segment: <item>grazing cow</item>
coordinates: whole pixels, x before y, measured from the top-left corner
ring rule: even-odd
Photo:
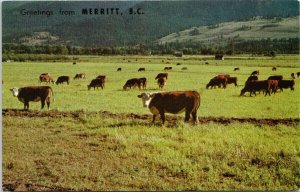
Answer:
[[[166,78],[165,77],[162,77],[158,78],[157,82],[160,89],[162,89],[166,84]]]
[[[240,71],[240,68],[238,67],[233,69],[235,70],[233,71]]]
[[[124,86],[123,85],[123,90],[127,90],[125,89],[129,88],[132,89],[130,88],[135,88],[137,85],[140,90],[141,88],[140,80],[137,78],[133,78],[128,80],[127,80]]]
[[[178,66],[182,64],[180,63],[175,64]]]
[[[278,80],[278,81],[283,79],[283,76],[281,75],[278,75],[274,76],[269,76],[267,80]]]
[[[296,74],[292,73],[291,74],[292,79],[295,79],[295,75]]]
[[[147,81],[148,80],[144,77],[142,78],[137,79],[139,80],[139,87],[143,87],[141,88],[146,89]]]
[[[194,123],[198,123],[197,111],[200,105],[200,94],[196,91],[176,91],[172,92],[168,92],[148,93],[143,93],[137,96],[142,99],[143,105],[144,107],[148,107],[150,111],[153,115],[153,121],[152,119],[153,124],[157,115],[160,115],[163,125],[165,121],[165,113],[169,113],[176,114],[181,113],[185,111],[185,117],[184,121],[187,122],[189,121],[191,114],[193,119]]]
[[[47,105],[48,111],[50,107],[50,98],[53,97],[53,91],[51,87],[47,86],[30,86],[28,87],[17,88],[15,87],[9,90],[12,92],[13,96],[18,97],[18,100],[24,103],[24,110],[28,110],[29,108],[29,102],[32,101],[36,102],[41,101],[41,109],[43,109],[46,101]]]
[[[245,83],[246,84],[251,81],[259,80],[258,79],[258,77],[256,76],[249,76]]]
[[[168,79],[168,73],[160,73],[156,76],[155,80],[159,78],[164,77],[167,79]]]
[[[79,73],[78,75],[77,73],[73,79],[75,80],[76,79],[85,79],[86,78],[86,74],[84,73]]]
[[[253,71],[251,74],[251,76],[258,75],[259,75],[259,70],[255,70],[257,71]]]
[[[273,66],[272,71],[276,71],[277,69],[278,68],[274,67]]]
[[[218,78],[214,77],[216,78],[212,78],[206,86],[206,89],[210,88],[209,87],[213,88],[213,87],[215,88],[217,86],[220,88],[222,84],[224,89],[225,89],[227,84],[227,78]]]
[[[70,77],[68,76],[62,76],[58,77],[58,78],[56,82],[57,86],[59,84],[63,84],[64,82],[68,82],[67,83],[69,86],[69,81]]]
[[[76,65],[76,62],[73,62],[73,65]]]
[[[145,68],[139,68],[138,71],[145,71]]]
[[[300,76],[300,72],[298,72],[296,74],[298,78]]]
[[[187,70],[187,67],[183,67],[182,70]]]
[[[122,68],[118,68],[117,71],[122,71]]]
[[[98,89],[100,86],[102,90],[103,90],[105,82],[104,79],[96,78],[97,79],[93,79],[90,83],[91,84],[87,85],[89,91],[92,86],[94,89],[94,91],[96,87]]]
[[[165,67],[164,70],[172,70],[172,67]]]
[[[238,86],[237,83],[237,77],[228,77],[227,80],[227,84],[235,84],[233,85]]]
[[[45,82],[54,84],[55,82],[51,76],[47,73],[42,73],[39,77],[39,79],[40,83]]]
[[[278,87],[282,92],[284,87],[286,89],[290,88],[292,92],[293,90],[294,92],[294,88],[295,82],[294,80],[279,80],[278,83]]]
[[[245,84],[245,86],[241,91],[240,96],[244,95],[246,92],[250,92],[250,95],[251,97],[253,92],[256,97],[256,91],[264,91],[265,93],[265,97],[268,93],[270,95],[272,88],[272,83],[276,82],[276,80],[267,80],[259,81],[253,80],[255,81],[249,81],[249,82]]]

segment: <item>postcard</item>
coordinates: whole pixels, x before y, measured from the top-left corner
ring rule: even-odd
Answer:
[[[299,171],[300,145],[300,105],[299,0],[223,0],[133,1],[5,1],[1,2],[2,28],[2,187],[3,191],[140,191],[275,190],[297,190],[300,186]]]

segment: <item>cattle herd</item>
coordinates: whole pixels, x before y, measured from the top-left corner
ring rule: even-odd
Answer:
[[[185,110],[185,121],[189,120],[190,116],[192,116],[194,122],[198,122],[197,113],[200,103],[200,94],[196,91],[175,91],[171,92],[165,92],[143,93],[137,96],[143,100],[143,105],[149,109],[153,115],[153,123],[157,115],[160,115],[163,124],[165,120],[165,112],[174,114],[184,112]],[[284,80],[282,75],[270,76],[265,80],[259,80],[258,76],[260,74],[258,70],[252,72],[245,82],[244,87],[239,94],[242,96],[247,92],[256,96],[257,92],[262,92],[267,95],[275,94],[277,91],[289,88],[293,91],[295,84],[295,76],[300,77],[300,72],[294,73],[291,74],[292,80]],[[53,97],[53,89],[49,86],[27,86],[29,87],[15,88],[10,89],[14,97],[15,95],[24,105],[25,110],[29,110],[29,102],[32,101],[36,102],[41,101],[41,108],[43,109],[46,103],[49,110],[51,97]],[[233,77],[228,74],[219,74],[211,79],[206,86],[206,89],[213,88],[217,88],[215,87],[226,89],[228,84],[234,84],[237,88],[237,77]],[[45,82],[59,85],[65,83],[69,85],[70,81],[70,76],[59,76],[55,82],[49,73],[42,73],[39,77],[39,83]],[[122,89],[126,90],[138,87],[139,90],[144,89],[145,91],[147,84],[147,79],[144,77],[140,78],[134,78],[127,80]],[[100,87],[103,91],[104,87],[105,89],[106,75],[99,75],[87,85],[88,91],[92,88],[97,89]],[[159,89],[163,89],[168,79],[168,73],[159,73],[155,78],[157,82]],[[74,76],[73,80],[86,78],[86,73],[79,73]],[[163,70],[172,70],[172,67],[167,67]],[[145,68],[139,68],[138,71],[145,71]],[[273,67],[271,71],[276,71],[277,67]],[[239,68],[234,68],[234,72],[240,70]],[[118,67],[117,71],[121,71],[122,69]]]

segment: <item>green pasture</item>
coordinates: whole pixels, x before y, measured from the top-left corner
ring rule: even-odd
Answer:
[[[243,97],[239,97],[240,92],[243,87],[245,81],[253,70],[260,70],[259,79],[263,80],[272,75],[283,75],[285,79],[291,79],[290,74],[300,71],[299,62],[299,56],[291,55],[285,56],[279,55],[275,58],[265,57],[255,57],[246,55],[244,56],[234,56],[228,57],[223,61],[214,60],[212,56],[185,56],[181,58],[170,56],[85,56],[77,57],[77,64],[72,66],[72,62],[17,62],[3,63],[2,70],[2,77],[4,82],[2,90],[2,107],[22,109],[23,104],[13,97],[9,90],[11,87],[20,87],[32,85],[40,85],[37,80],[40,73],[48,72],[55,79],[61,75],[67,75],[73,78],[76,73],[83,72],[87,74],[87,79],[75,80],[71,79],[70,85],[51,85],[54,91],[55,102],[51,104],[51,109],[63,111],[83,110],[90,111],[98,111],[103,110],[117,113],[121,112],[130,113],[150,113],[147,109],[142,107],[142,101],[137,97],[142,91],[137,89],[133,90],[123,91],[122,88],[126,81],[131,78],[146,77],[148,82],[146,92],[151,92],[160,91],[154,78],[158,73],[163,72],[164,66],[172,66],[173,70],[168,72],[169,78],[163,91],[184,90],[196,90],[200,92],[201,96],[201,105],[199,111],[199,116],[249,117],[264,118],[292,118],[299,117],[300,93],[299,86],[300,78],[296,79],[296,86],[294,92],[287,90],[271,96],[264,96],[261,94],[255,97],[249,97],[249,94]],[[217,89],[207,90],[205,87],[211,78],[220,73],[227,73],[238,78],[239,87],[234,87],[234,85],[229,85],[227,89]],[[87,86],[91,80],[98,75],[107,75],[107,81],[104,90],[87,90]],[[30,109],[40,109],[40,103],[36,103],[30,102]],[[137,71],[139,67],[146,67],[146,72],[140,72]],[[271,71],[272,66],[277,66],[277,71]],[[240,71],[233,72],[234,67],[239,67]],[[117,67],[122,67],[122,72],[117,72]],[[182,67],[188,67],[186,71],[181,70]]]

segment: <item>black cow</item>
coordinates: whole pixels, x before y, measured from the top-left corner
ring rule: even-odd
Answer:
[[[69,82],[70,78],[69,76],[62,76],[58,77],[58,79],[56,81],[57,86],[59,84],[63,84],[65,81],[69,86]]]
[[[284,87],[286,89],[290,88],[292,92],[293,90],[294,92],[294,88],[295,82],[294,80],[279,80],[278,83],[278,87],[282,92]]]

